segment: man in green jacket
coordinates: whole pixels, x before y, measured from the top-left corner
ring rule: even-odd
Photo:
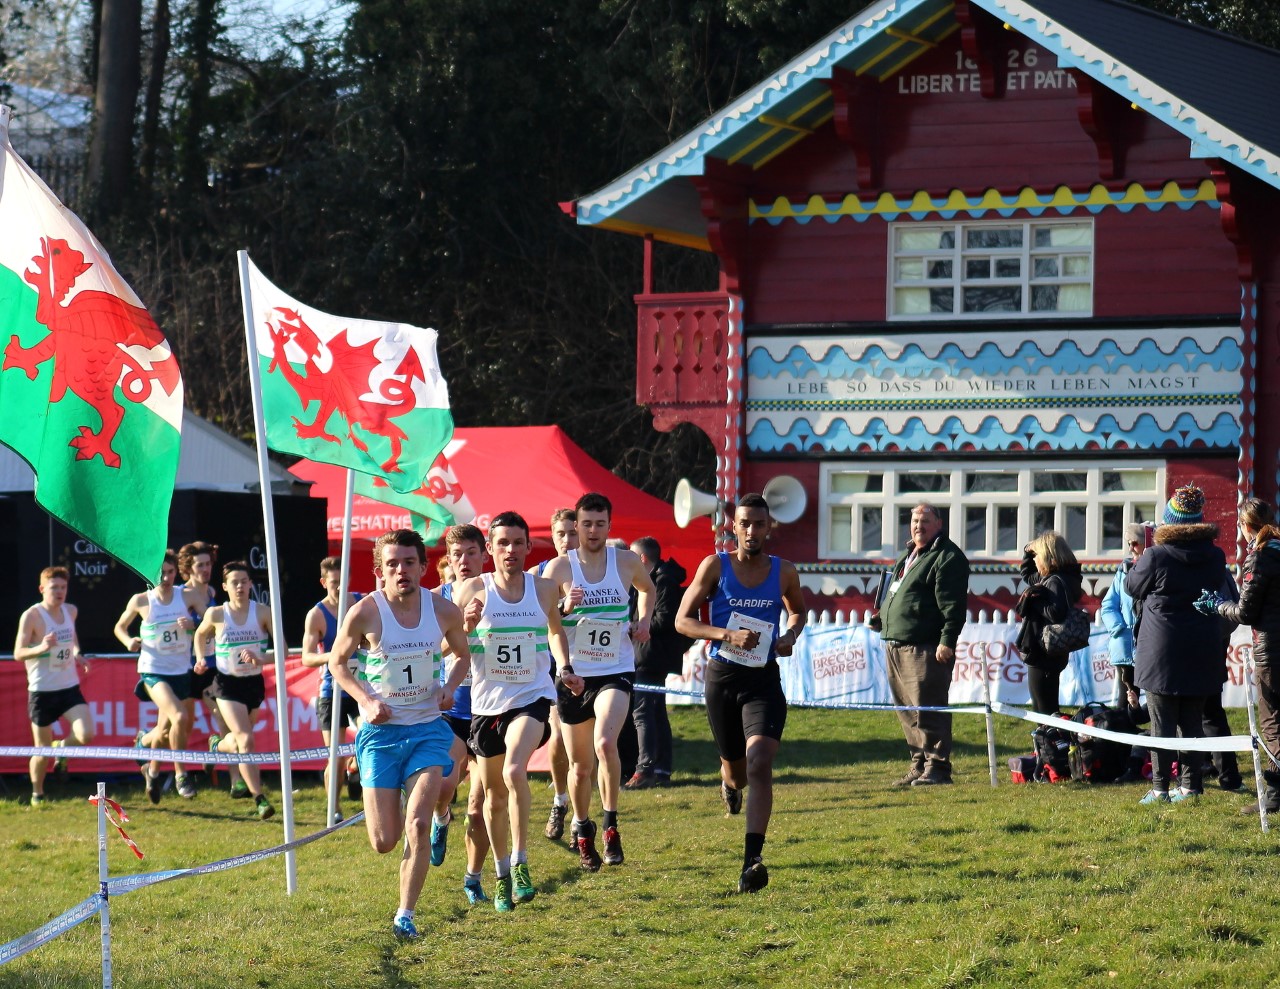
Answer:
[[[911,545],[896,562],[889,587],[872,627],[879,628],[884,645],[890,687],[896,704],[911,708],[947,706],[957,640],[965,621],[970,566],[962,551],[944,535],[941,512],[926,503],[913,508],[910,523]],[[893,786],[925,786],[951,783],[952,714],[928,710],[904,710],[898,712],[912,760],[908,773]]]

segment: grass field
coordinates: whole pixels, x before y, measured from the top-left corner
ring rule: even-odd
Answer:
[[[998,718],[1002,785],[989,787],[981,717],[957,716],[956,786],[905,790],[887,787],[905,769],[905,750],[892,714],[792,710],[777,769],[775,813],[765,853],[772,884],[756,897],[735,894],[744,819],[726,817],[718,799],[716,761],[699,708],[672,712],[677,737],[675,786],[623,796],[620,818],[628,862],[593,875],[581,874],[567,846],[541,837],[549,791],[536,784],[531,868],[540,895],[510,916],[464,905],[460,841],[429,876],[417,914],[422,941],[401,945],[390,935],[398,855],[376,856],[358,825],[298,852],[299,891],[285,895],[282,857],[223,873],[167,883],[112,900],[115,985],[129,989],[229,987],[570,986],[1035,986],[1259,986],[1280,984],[1280,828],[1268,835],[1238,810],[1248,799],[1213,789],[1197,806],[1139,808],[1140,786],[1009,785],[1004,758],[1030,749],[1029,724]],[[39,812],[25,807],[26,782],[9,776],[10,795],[0,804],[1,943],[56,916],[97,888],[95,812],[84,800],[93,781],[74,778]],[[207,791],[190,804],[167,794],[159,809],[148,806],[138,777],[111,789],[134,818],[130,830],[148,856],[139,864],[112,834],[112,874],[187,867],[278,843],[281,828],[246,818],[245,802]],[[98,924],[92,922],[0,969],[0,988],[100,986]],[[323,816],[323,791],[308,775],[298,787],[298,834],[318,830]]]

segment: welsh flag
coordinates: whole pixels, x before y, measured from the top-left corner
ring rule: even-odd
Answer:
[[[415,492],[453,432],[446,381],[437,366],[437,331],[404,324],[335,317],[299,303],[270,282],[249,262],[248,298],[260,365],[268,447],[384,478],[395,492]]]
[[[442,453],[435,461],[418,489],[408,493],[395,492],[383,478],[360,474],[356,476],[355,493],[409,511],[415,528],[429,545],[434,545],[442,536],[445,528],[456,523],[473,521],[475,512],[445,457]]]
[[[103,247],[13,150],[7,137],[11,110],[0,105],[0,342],[0,439],[34,469],[36,500],[45,510],[151,582],[158,580],[166,545],[169,510],[179,458],[183,387],[178,365],[165,338],[133,292],[114,269]]]

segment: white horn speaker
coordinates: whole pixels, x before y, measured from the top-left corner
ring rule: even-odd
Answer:
[[[763,488],[762,495],[768,504],[772,516],[778,523],[789,523],[797,521],[803,514],[807,505],[807,495],[803,485],[797,478],[789,475],[778,475],[771,479]]]
[[[682,478],[677,484],[673,504],[675,521],[680,528],[688,527],[692,519],[714,513],[720,505],[719,499],[713,494],[701,491],[693,487],[687,478]]]

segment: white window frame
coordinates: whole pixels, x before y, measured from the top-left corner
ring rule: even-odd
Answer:
[[[1054,507],[1054,529],[1065,534],[1067,508],[1081,506],[1085,508],[1085,547],[1075,548],[1078,558],[1099,561],[1120,561],[1126,548],[1102,548],[1103,508],[1117,505],[1123,508],[1122,525],[1141,520],[1165,503],[1165,462],[1154,460],[1105,462],[1063,459],[1038,461],[967,461],[939,467],[924,461],[826,462],[819,466],[818,558],[828,560],[892,559],[900,554],[897,517],[899,508],[910,508],[923,502],[935,505],[946,517],[946,531],[971,559],[1015,561],[1021,558],[1023,546],[1039,533],[1033,531],[1036,507]],[[978,506],[1018,508],[1017,541],[1013,551],[995,552],[996,528],[989,513],[985,549],[966,548],[965,508]],[[1017,476],[1016,491],[964,494],[965,474],[980,472]],[[949,492],[898,494],[899,476],[905,474],[950,474]],[[1155,480],[1152,490],[1102,492],[1103,473],[1154,472]],[[1034,492],[1033,475],[1055,472],[1085,473],[1085,488],[1078,491]],[[835,495],[832,491],[834,474],[883,474],[882,491]],[[882,543],[878,546],[861,546],[860,516],[862,507],[879,507],[882,511]],[[850,548],[843,552],[831,546],[834,509],[850,511]]]
[[[987,320],[1084,318],[1093,315],[1096,227],[1092,216],[1052,219],[1039,218],[944,222],[902,221],[889,223],[886,310],[889,321]],[[963,312],[963,289],[975,286],[987,287],[1018,286],[1022,288],[1022,310],[1015,312],[988,311]],[[957,311],[942,313],[928,312],[896,313],[895,308],[898,289],[951,287]],[[1031,311],[1032,292],[1035,287],[1087,285],[1089,297],[1087,308],[1082,310]],[[1033,227],[1089,225],[1091,233],[1089,246],[1036,248],[1033,243]],[[965,248],[966,231],[982,228],[1006,228],[1023,227],[1021,248]],[[1019,277],[970,280],[965,277],[965,260],[996,258],[1021,258]],[[897,278],[898,260],[914,258],[952,261],[952,274],[949,279],[901,280]],[[901,230],[951,230],[955,236],[953,248],[897,250],[897,232]],[[1037,278],[1032,274],[1036,258],[1088,255],[1088,275],[1064,276],[1059,265],[1059,276]]]

